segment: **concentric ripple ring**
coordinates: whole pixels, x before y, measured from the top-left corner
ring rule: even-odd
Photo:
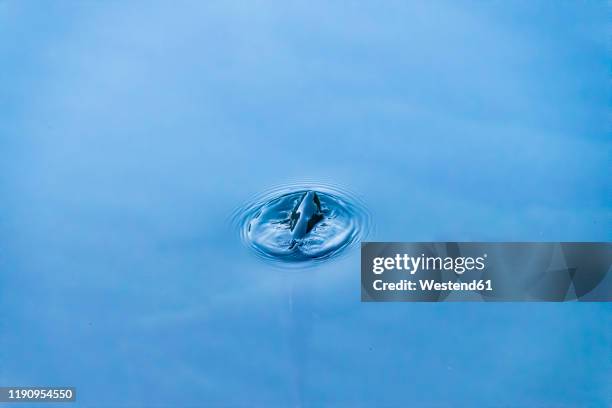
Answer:
[[[350,193],[339,188],[321,184],[293,184],[275,188],[257,197],[250,203],[239,209],[234,215],[234,221],[245,244],[255,250],[256,254],[268,260],[280,262],[287,265],[301,265],[329,259],[338,255],[346,248],[362,240],[368,232],[370,217],[362,203]]]

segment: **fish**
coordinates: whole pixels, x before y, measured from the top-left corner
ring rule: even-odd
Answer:
[[[291,238],[290,249],[293,249],[315,226],[319,222],[324,218],[319,197],[315,191],[306,191],[290,214],[289,221],[289,225],[291,233]]]

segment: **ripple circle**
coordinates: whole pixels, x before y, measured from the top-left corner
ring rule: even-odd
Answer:
[[[368,234],[370,217],[364,205],[353,195],[342,189],[328,185],[318,184],[293,184],[272,189],[255,198],[249,203],[235,212],[233,219],[244,243],[254,250],[256,254],[265,259],[289,265],[298,265],[302,266],[336,257],[347,248],[359,242]],[[290,221],[291,215],[308,191],[314,191],[320,201],[320,208],[323,216],[307,234],[297,240],[292,236]]]

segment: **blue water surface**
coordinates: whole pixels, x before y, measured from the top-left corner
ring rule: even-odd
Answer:
[[[302,271],[263,262],[243,244],[231,221],[232,212],[266,189],[307,179],[353,191],[370,211],[373,227],[367,239],[385,241],[473,240],[612,241],[609,15],[606,2],[498,1],[373,2],[35,1],[3,0],[0,9],[0,385],[76,386],[81,407],[299,407],[339,406],[440,407],[510,406],[523,407],[602,407],[611,405],[612,307],[608,304],[361,304],[358,247],[351,247],[341,256]]]

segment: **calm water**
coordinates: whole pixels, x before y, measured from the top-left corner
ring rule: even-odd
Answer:
[[[305,270],[270,265],[245,247],[231,221],[233,211],[267,189],[305,179],[346,188],[363,201],[372,218],[371,240],[396,241],[443,240],[612,240],[609,50],[607,12],[605,2],[446,2],[349,4],[264,2],[185,2],[180,4],[105,2],[31,2],[0,1],[0,385],[76,385],[80,406],[321,406],[469,406],[502,403],[519,406],[605,406],[610,404],[611,305],[602,304],[360,304],[359,251],[353,246],[340,256]]]

